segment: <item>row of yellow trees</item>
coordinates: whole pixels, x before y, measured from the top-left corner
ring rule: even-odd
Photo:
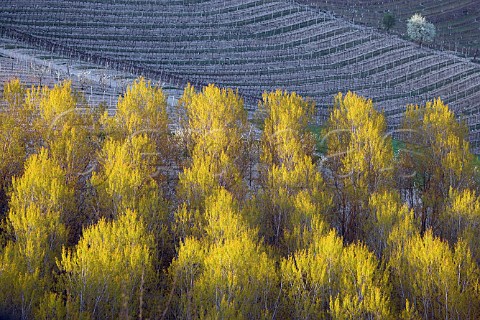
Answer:
[[[164,93],[143,79],[137,79],[120,98],[113,117],[100,106],[90,109],[67,81],[54,87],[25,87],[16,79],[4,84],[4,109],[0,114],[0,317],[54,319],[90,319],[125,318],[192,319],[319,319],[476,319],[480,317],[480,257],[479,240],[480,204],[474,155],[470,154],[466,128],[439,99],[422,106],[407,106],[401,129],[388,133],[384,116],[374,108],[371,101],[350,93],[336,95],[329,119],[318,133],[313,125],[314,105],[296,94],[279,91],[264,94],[253,123],[249,121],[240,94],[211,85],[199,91],[188,85],[176,110],[177,129],[170,130]],[[401,140],[399,148],[393,149],[392,136]]]

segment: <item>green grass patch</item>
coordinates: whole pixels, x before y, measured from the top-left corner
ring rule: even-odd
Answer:
[[[323,125],[312,124],[307,128],[308,132],[309,132],[313,134],[315,138],[315,146],[317,153],[324,155],[327,153],[327,147],[326,140],[324,144],[323,141],[323,137],[322,133],[325,127],[324,123]]]
[[[327,152],[327,140],[323,141],[324,137],[322,133],[325,128],[325,125],[319,125],[313,124],[308,127],[308,131],[314,135],[316,143],[316,151],[320,154],[325,155]],[[397,157],[401,150],[406,150],[407,146],[405,142],[397,139],[392,139],[391,141],[393,149],[394,155]],[[480,158],[476,157],[476,162],[477,160],[480,167]]]

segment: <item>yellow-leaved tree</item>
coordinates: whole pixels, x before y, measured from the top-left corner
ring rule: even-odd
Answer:
[[[389,319],[392,315],[392,306],[390,300],[390,291],[388,285],[388,275],[380,266],[374,254],[363,245],[358,243],[344,247],[343,241],[334,230],[328,231],[323,222],[315,221],[312,243],[305,249],[299,250],[281,261],[281,271],[282,287],[284,291],[282,318],[307,319],[314,318],[319,319],[331,317],[335,319]]]
[[[19,110],[23,107],[25,100],[26,88],[17,77],[11,80],[4,83],[3,94],[3,99],[6,103],[8,108],[15,110]]]
[[[467,243],[477,263],[480,263],[480,238],[478,234],[478,231],[480,227],[480,200],[475,190],[467,189],[460,191],[451,188],[446,202],[446,206],[440,217],[441,224],[440,233],[443,239],[448,240],[452,245],[461,240]]]
[[[260,170],[262,190],[258,198],[258,206],[261,212],[260,218],[257,222],[261,228],[261,233],[269,243],[279,246],[287,253],[293,251],[307,243],[308,234],[311,230],[311,222],[314,217],[325,213],[330,205],[331,201],[325,190],[322,177],[313,160],[314,140],[313,136],[308,130],[308,126],[312,120],[314,105],[296,94],[278,91],[263,94],[263,101],[259,107],[266,115],[262,140],[261,166]]]
[[[186,146],[190,159],[179,176],[178,189],[178,197],[181,204],[176,214],[176,223],[179,236],[183,238],[190,235],[198,235],[205,223],[204,215],[205,201],[209,196],[216,193],[221,186],[226,189],[238,199],[243,198],[246,190],[242,172],[242,165],[245,135],[247,130],[246,117],[246,112],[243,106],[243,101],[235,91],[218,88],[210,84],[197,94],[191,86],[187,87],[180,102],[185,117],[182,130]]]
[[[405,217],[411,213],[407,205],[402,203],[399,194],[392,190],[385,191],[378,193],[374,193],[370,195],[366,211],[368,222],[364,227],[364,242],[376,255],[379,260],[381,259],[388,245],[388,241],[390,234],[395,226],[405,219]]]
[[[168,151],[167,139],[168,135],[168,120],[166,108],[167,104],[165,95],[161,88],[154,86],[143,78],[138,78],[128,87],[124,95],[119,97],[115,116],[109,117],[107,112],[102,119],[106,126],[107,135],[117,140],[124,140],[133,135],[145,133],[149,135],[155,142],[160,151],[164,150]]]
[[[426,231],[422,237],[418,231],[411,232],[412,228],[407,226],[412,222],[405,221],[399,224],[390,237],[389,256],[388,264],[392,274],[394,297],[398,304],[414,310],[424,319],[478,319],[480,310],[479,288],[479,269],[473,259],[467,244],[461,240],[457,242],[452,250],[447,243],[434,236],[431,230]]]
[[[145,155],[145,157],[151,157],[156,163],[157,171],[154,177],[165,195],[169,190],[168,179],[172,174],[172,169],[167,167],[172,165],[175,159],[176,151],[174,145],[169,137],[167,107],[166,96],[161,88],[153,85],[142,77],[140,77],[133,82],[127,89],[123,96],[119,97],[115,114],[111,118],[106,111],[100,121],[104,125],[106,135],[116,141],[124,142],[125,140],[130,139],[137,135],[146,135],[153,143],[155,147],[151,154]]]
[[[166,203],[162,197],[162,192],[154,177],[157,172],[157,160],[159,156],[156,152],[155,143],[145,134],[139,134],[122,141],[107,138],[99,155],[101,165],[99,169],[93,173],[91,180],[97,194],[97,200],[96,213],[97,219],[103,217],[107,219],[114,219],[127,210],[133,210],[143,219],[146,229],[154,235],[157,245],[156,266],[160,266],[170,261],[173,249],[173,244],[168,232],[170,225]]]
[[[243,101],[235,91],[220,89],[210,84],[197,94],[190,85],[186,88],[180,103],[184,117],[182,132],[188,158],[187,166],[179,176],[178,196],[181,204],[175,215],[176,221],[176,232],[181,240],[177,256],[168,269],[174,296],[172,316],[182,318],[263,318],[274,314],[274,289],[278,283],[273,261],[258,240],[256,231],[249,228],[243,218],[238,201],[243,201],[246,190],[243,179],[245,140],[247,128]]]
[[[83,172],[86,172],[93,159],[96,150],[94,140],[93,130],[94,128],[91,110],[85,108],[81,110],[77,108],[79,97],[73,91],[71,82],[67,81],[55,86],[51,89],[45,91],[40,102],[40,118],[37,120],[42,127],[42,134],[45,145],[49,147],[52,155],[60,164],[67,174],[67,181],[74,186]]]
[[[323,131],[323,135],[327,145],[326,159],[325,164],[328,170],[328,186],[334,191],[334,215],[331,223],[336,227],[347,242],[362,239],[367,220],[364,214],[367,210],[369,197],[372,193],[381,191],[392,186],[393,168],[393,151],[391,139],[386,133],[386,122],[383,114],[375,110],[372,102],[349,91],[346,95],[338,94],[335,98],[333,109]]]
[[[258,241],[257,232],[249,228],[241,215],[237,203],[229,192],[222,188],[206,199],[205,209],[206,221],[204,236],[200,238],[188,237],[181,243],[176,257],[169,268],[169,273],[173,289],[175,293],[175,299],[172,303],[172,316],[187,319],[205,318],[234,319],[256,319],[271,318],[275,315],[276,299],[279,294],[278,289],[278,282],[274,261]]]
[[[50,157],[47,150],[41,149],[39,154],[32,155],[26,162],[24,175],[13,178],[11,197],[9,205],[8,221],[11,225],[13,232],[14,240],[8,243],[2,254],[0,264],[0,282],[2,288],[10,288],[0,292],[0,302],[4,311],[14,317],[31,318],[33,309],[37,306],[42,295],[53,283],[53,272],[55,268],[55,258],[60,256],[62,246],[66,240],[66,229],[63,223],[65,219],[64,213],[73,201],[73,191],[65,184],[65,174],[56,161]]]
[[[152,259],[153,251],[153,236],[147,231],[142,218],[135,211],[127,210],[118,214],[118,219],[109,222],[102,218],[97,224],[85,229],[77,246],[71,249],[63,248],[62,257],[57,263],[62,273],[63,284],[67,294],[67,303],[63,312],[67,318],[91,317],[95,319],[120,318],[125,319],[131,317],[139,318],[148,317],[146,299],[148,291],[146,285],[154,274]],[[44,304],[40,307],[39,314],[49,314],[48,310],[56,306],[55,299],[46,299]]]
[[[135,80],[127,89],[124,95],[119,97],[115,115],[111,116],[106,111],[100,119],[106,136],[97,158],[98,165],[92,175],[90,182],[94,190],[92,210],[95,217],[117,218],[118,214],[127,210],[134,210],[143,219],[146,229],[154,235],[157,248],[155,265],[158,269],[170,261],[174,246],[168,232],[171,222],[168,218],[168,204],[164,197],[170,193],[167,177],[171,176],[174,171],[172,164],[174,151],[171,147],[169,136],[166,98],[161,88],[153,85],[142,77]]]
[[[26,89],[18,78],[4,83],[2,100],[6,103],[6,107],[0,110],[0,221],[4,219],[7,209],[8,198],[7,196],[8,190],[11,186],[12,176],[21,175],[27,155],[27,145],[31,124],[26,122],[28,114],[25,108],[25,101]]]
[[[444,208],[444,199],[448,198],[450,187],[460,191],[472,185],[474,176],[473,155],[469,152],[468,131],[466,125],[457,121],[453,112],[440,99],[436,99],[432,102],[427,102],[425,106],[408,105],[403,122],[403,129],[408,131],[403,137],[410,152],[403,153],[402,166],[415,173],[415,177],[408,181],[407,189],[415,189],[414,194],[418,194],[410,205],[416,206],[416,212],[421,221],[421,233],[432,227],[435,233],[441,227],[439,218]]]
[[[38,116],[35,121],[35,127],[41,139],[41,144],[49,149],[50,154],[57,162],[65,172],[67,184],[75,190],[76,203],[69,213],[65,222],[69,230],[69,243],[74,244],[79,238],[83,226],[91,223],[92,219],[84,202],[86,197],[84,193],[99,144],[97,140],[97,131],[95,127],[92,109],[88,108],[79,108],[79,95],[73,91],[71,81],[66,81],[51,88],[45,87],[41,89],[41,94],[38,98]]]
[[[114,218],[127,209],[135,210],[141,215],[145,214],[150,215],[152,211],[158,210],[159,192],[157,185],[151,176],[155,173],[156,168],[155,153],[155,147],[152,141],[145,135],[138,135],[121,142],[108,138],[105,142],[99,156],[101,167],[93,173],[91,181],[96,188],[99,195],[100,205],[98,215],[101,217]]]

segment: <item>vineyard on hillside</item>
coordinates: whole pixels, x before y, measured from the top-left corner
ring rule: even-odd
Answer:
[[[443,48],[457,51],[478,57],[480,46],[480,30],[479,26],[480,18],[480,7],[477,0],[427,0],[423,1],[409,0],[389,0],[385,1],[363,0],[337,0],[333,1],[317,0],[300,0],[300,2],[309,4],[326,10],[330,10],[347,19],[371,26],[376,27],[382,27],[382,20],[385,13],[390,12],[396,17],[396,23],[393,29],[402,34],[406,34],[406,20],[415,13],[420,13],[425,16],[436,25],[438,33],[438,40]]]
[[[132,82],[132,78],[121,77],[122,81],[114,77],[106,78],[107,71],[99,69],[98,66],[91,65],[87,67],[86,65],[79,62],[74,62],[56,55],[52,54],[45,56],[45,52],[39,51],[7,39],[1,39],[3,40],[0,46],[0,81],[2,81],[1,87],[3,87],[3,82],[10,79],[17,78],[28,86],[33,85],[45,85],[51,87],[55,84],[65,80],[72,80],[75,90],[82,93],[85,97],[85,102],[92,106],[98,105],[103,102],[110,108],[116,104],[117,97],[123,91],[126,84]],[[112,73],[109,69],[107,73]]]
[[[87,104],[94,107],[103,105],[108,109],[110,114],[115,113],[118,96],[124,92],[137,76],[131,73],[102,66],[77,59],[71,59],[54,52],[39,49],[18,41],[1,37],[0,48],[0,90],[3,90],[4,82],[17,78],[27,87],[40,85],[51,87],[64,81],[71,81],[73,90],[85,98],[79,100],[81,104]],[[175,97],[181,96],[182,91],[176,88],[163,85],[164,90],[168,97],[169,111],[176,103]]]
[[[466,120],[471,130],[472,150],[479,152],[480,136],[478,116],[480,89],[480,66],[465,59],[423,48],[415,44],[336,18],[326,11],[301,4],[295,1],[253,0],[216,0],[136,1],[123,0],[111,1],[58,1],[48,0],[36,1],[34,5],[24,0],[1,1],[0,26],[3,36],[16,38],[58,53],[83,59],[119,70],[128,71],[180,87],[190,82],[197,87],[212,83],[225,87],[237,88],[249,104],[255,107],[262,91],[282,88],[314,99],[318,107],[318,119],[324,119],[335,92],[352,90],[363,96],[372,98],[378,109],[385,110],[390,129],[397,127],[407,104],[418,103],[440,97],[462,118]]]
[[[409,21],[408,32],[413,41],[337,17],[328,7],[301,4],[299,0],[1,0],[0,5],[0,319],[263,319],[401,320],[480,319],[480,63],[424,44],[434,38],[435,27],[418,13]],[[404,5],[410,0],[397,0],[395,5]]]

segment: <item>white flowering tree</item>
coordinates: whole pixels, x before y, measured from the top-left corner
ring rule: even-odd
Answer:
[[[410,18],[407,23],[407,33],[410,39],[417,41],[421,43],[428,42],[432,42],[435,37],[436,33],[436,29],[434,25],[426,20],[422,15],[417,13]]]

